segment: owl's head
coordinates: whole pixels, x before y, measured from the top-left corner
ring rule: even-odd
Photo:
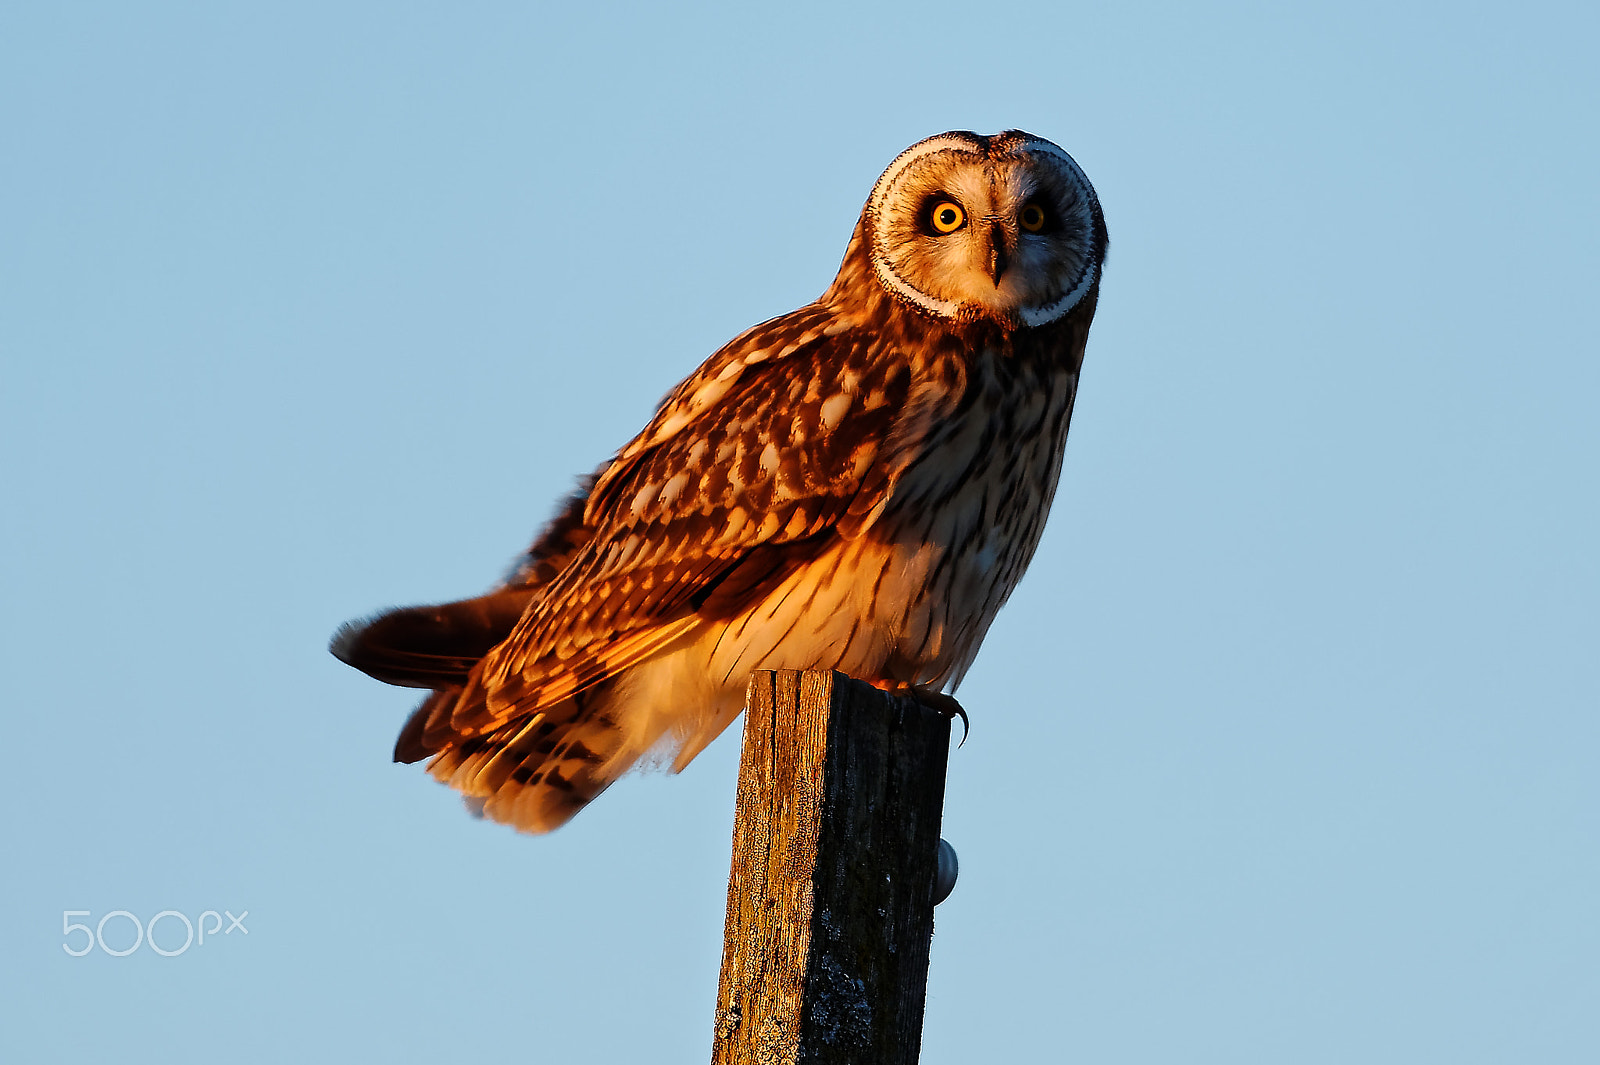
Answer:
[[[1063,317],[1095,287],[1104,259],[1108,238],[1095,190],[1071,156],[1053,143],[1017,130],[989,137],[962,131],[942,134],[916,143],[895,159],[875,185],[864,214],[865,234],[876,279],[894,296],[938,318],[952,320],[990,319],[1008,326],[1040,326]]]

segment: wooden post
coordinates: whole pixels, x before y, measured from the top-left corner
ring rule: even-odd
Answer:
[[[790,1063],[915,1065],[919,1057],[950,726],[949,718],[909,698],[893,696],[836,672],[761,671],[749,679],[712,1065],[786,1065]]]

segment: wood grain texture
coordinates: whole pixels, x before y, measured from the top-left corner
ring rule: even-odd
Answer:
[[[790,1063],[914,1065],[919,1055],[933,914],[933,896],[950,730],[949,719],[909,698],[897,697],[835,672],[758,671],[749,682],[712,1065],[784,1065]]]

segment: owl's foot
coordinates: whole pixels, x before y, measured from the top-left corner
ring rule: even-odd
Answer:
[[[888,685],[876,685],[895,694],[908,696],[925,706],[952,719],[959,718],[963,726],[963,734],[957,748],[963,745],[970,731],[970,724],[967,713],[955,698],[931,686],[899,683]]]
[[[963,735],[958,747],[964,744],[970,729],[970,722],[964,709],[955,698],[938,690],[934,686],[912,684],[895,680],[870,680],[873,686],[892,694],[910,697],[926,707],[953,719],[959,718],[963,726]]]

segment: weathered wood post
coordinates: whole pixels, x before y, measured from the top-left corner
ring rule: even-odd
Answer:
[[[861,682],[833,672],[762,671],[749,678],[724,944],[712,1059],[713,1065],[786,1065],[790,1063],[916,1065],[920,1052],[950,721],[910,698],[892,696]]]

